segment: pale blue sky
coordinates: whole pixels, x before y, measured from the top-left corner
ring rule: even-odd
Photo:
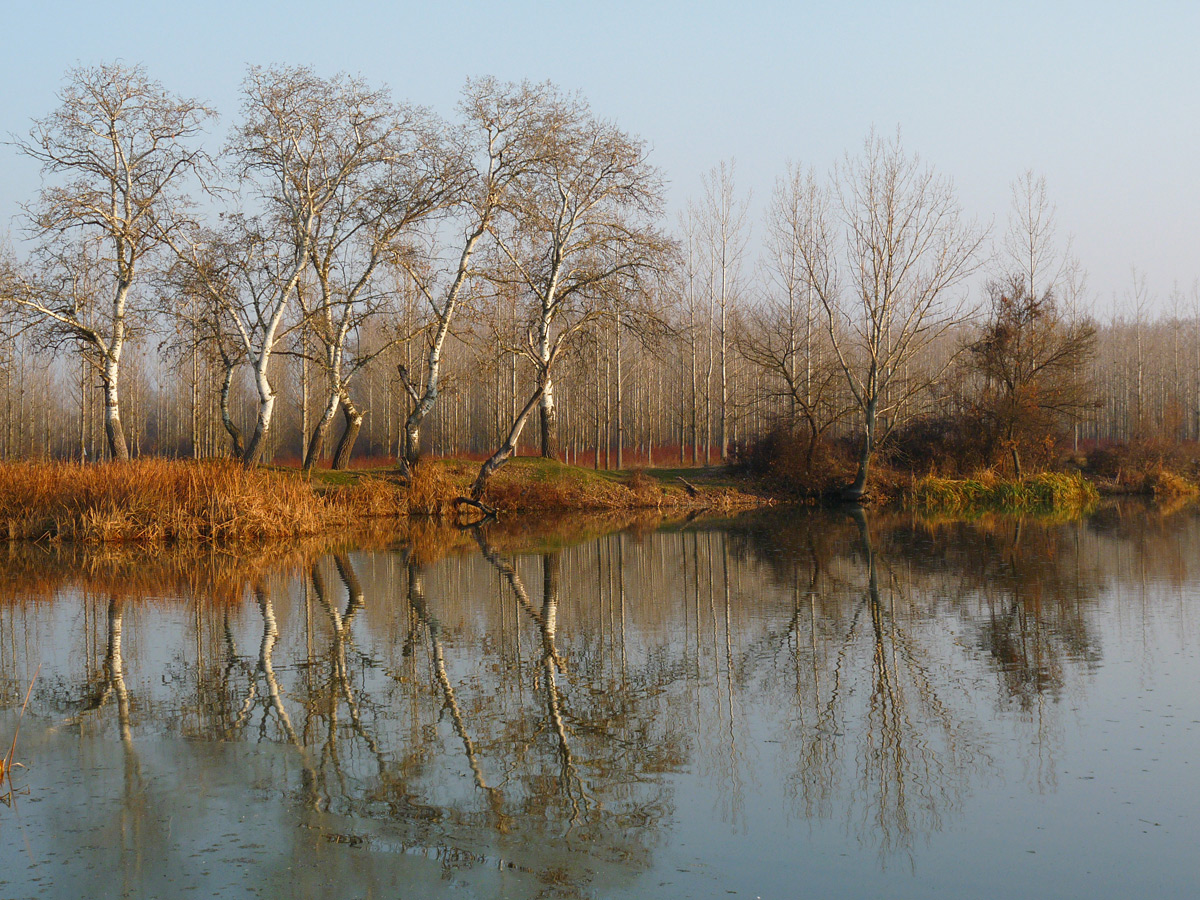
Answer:
[[[670,182],[674,209],[699,192],[701,174],[722,159],[736,158],[738,181],[760,207],[789,159],[826,171],[847,149],[856,150],[871,126],[888,133],[900,125],[905,145],[953,179],[968,212],[1003,227],[1010,182],[1028,168],[1047,177],[1063,237],[1070,233],[1102,309],[1129,287],[1132,263],[1145,271],[1151,288],[1163,298],[1176,282],[1189,291],[1200,270],[1200,3],[913,2],[733,3],[617,2],[270,3],[221,1],[198,5],[174,3],[4,3],[5,50],[0,57],[0,133],[25,133],[31,118],[49,112],[69,66],[118,59],[141,63],[170,89],[217,105],[225,128],[237,114],[237,87],[248,63],[308,63],[324,73],[346,70],[390,85],[396,96],[449,113],[467,76],[544,79],[583,93],[598,112],[649,141]],[[36,167],[0,146],[0,220],[7,221],[38,187]]]

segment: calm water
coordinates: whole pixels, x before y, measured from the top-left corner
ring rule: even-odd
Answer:
[[[0,741],[6,751],[26,686],[41,665],[20,735],[14,793],[0,809],[0,897],[881,897],[1195,897],[1200,891],[1200,652],[1200,517],[1113,508],[1087,523],[1052,525],[1003,519],[951,526],[830,514],[794,514],[569,541],[541,535],[536,546],[497,531],[457,536],[453,552],[433,553],[437,542],[327,554],[297,550],[275,559],[141,557],[18,549],[0,561]]]

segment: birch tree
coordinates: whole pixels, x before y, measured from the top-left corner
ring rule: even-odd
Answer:
[[[944,374],[953,357],[938,361],[922,360],[922,354],[964,318],[966,300],[954,290],[980,266],[979,252],[985,236],[974,224],[964,220],[952,184],[903,149],[898,136],[889,141],[871,133],[858,157],[848,155],[827,186],[810,192],[799,249],[807,280],[821,303],[832,349],[861,420],[863,432],[856,476],[844,495],[853,501],[863,498],[879,420],[883,416],[885,433],[909,413],[914,396]]]
[[[527,418],[540,408],[542,455],[551,456],[555,421],[554,368],[572,339],[603,315],[609,298],[617,291],[635,291],[637,279],[660,265],[671,244],[655,227],[662,207],[662,180],[658,170],[649,164],[644,143],[595,116],[584,101],[547,88],[536,116],[543,144],[537,165],[514,182],[500,214],[490,229],[501,265],[490,275],[498,284],[519,292],[527,305],[524,345],[518,349],[532,363],[534,388],[508,428],[506,438],[482,466],[472,488],[472,499],[480,500],[492,473],[513,455]]]
[[[439,397],[444,347],[457,311],[473,276],[473,260],[481,241],[485,239],[515,180],[529,172],[536,165],[543,146],[541,138],[542,116],[549,88],[545,85],[503,84],[491,78],[468,82],[460,106],[464,121],[454,143],[454,180],[457,188],[449,222],[431,237],[429,252],[421,256],[406,255],[399,258],[425,303],[429,324],[423,372],[412,372],[401,366],[399,376],[411,403],[403,427],[403,446],[398,463],[403,474],[410,475],[419,461],[421,427]]]
[[[255,427],[241,457],[247,469],[259,464],[270,431],[276,398],[270,375],[270,363],[284,338],[306,320],[303,313],[285,321],[318,246],[322,216],[355,189],[355,179],[366,159],[373,162],[387,153],[384,115],[363,98],[371,96],[359,82],[342,75],[324,79],[304,67],[251,67],[243,84],[243,115],[227,149],[231,177],[236,181],[244,207],[226,215],[222,230],[199,235],[176,249],[204,281],[211,297],[228,313],[244,346],[247,363],[251,366],[258,403]]]
[[[235,366],[243,364],[250,366],[258,402],[255,424],[250,440],[242,443],[241,459],[245,468],[254,468],[260,462],[271,427],[276,397],[271,381],[270,364],[280,343],[301,324],[297,321],[284,322],[285,313],[295,302],[293,298],[303,271],[303,262],[297,263],[295,242],[262,225],[261,220],[231,214],[227,227],[220,232],[205,232],[192,237],[185,260],[197,277],[195,282],[212,308],[214,330],[220,330],[222,321],[228,323],[241,352],[230,352],[222,390],[222,419],[233,444],[237,448],[241,431],[229,414],[228,400]]]
[[[128,460],[129,452],[120,413],[120,375],[136,288],[161,247],[185,221],[186,207],[182,190],[185,180],[205,167],[206,157],[194,142],[212,112],[200,103],[171,94],[140,67],[116,63],[71,69],[56,112],[35,122],[28,138],[15,142],[19,151],[40,163],[46,183],[36,201],[26,208],[29,230],[37,242],[41,273],[26,276],[10,296],[60,335],[72,340],[99,374],[104,396],[104,425],[111,458]]]
[[[202,253],[189,260],[176,260],[164,275],[161,305],[176,322],[176,334],[187,334],[183,347],[176,348],[185,352],[203,352],[218,360],[221,376],[218,399],[218,407],[222,425],[228,437],[230,455],[241,460],[245,450],[245,438],[231,411],[231,400],[236,373],[246,359],[246,350],[231,312],[232,303],[238,292],[239,253],[233,247],[221,247],[215,235]]]
[[[414,233],[422,221],[438,213],[456,195],[460,166],[457,152],[450,153],[443,124],[425,110],[392,104],[384,91],[372,90],[357,80],[340,77],[328,82],[326,100],[331,125],[353,131],[344,135],[324,134],[328,146],[324,166],[342,173],[331,198],[315,215],[307,248],[313,283],[312,304],[301,303],[301,312],[319,349],[317,360],[327,380],[327,400],[308,442],[303,468],[309,472],[320,455],[330,423],[340,406],[346,423],[334,457],[334,468],[346,467],[364,415],[349,393],[353,377],[394,342],[377,342],[369,352],[362,345],[352,346],[353,339],[372,319],[386,312],[394,292],[383,277],[391,261],[403,262],[413,255]]]
[[[689,416],[686,424],[691,443],[691,461],[694,466],[699,462],[699,337],[701,332],[700,305],[698,293],[699,276],[698,263],[698,228],[694,210],[690,210],[685,214],[680,214],[679,227],[681,236],[680,263],[678,269],[679,299],[687,315],[679,330],[686,336],[690,400]]]

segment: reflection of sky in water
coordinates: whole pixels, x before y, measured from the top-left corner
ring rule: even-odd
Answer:
[[[551,553],[518,555],[492,548],[416,567],[401,550],[321,558],[314,569],[272,574],[234,605],[112,595],[72,578],[8,597],[0,605],[0,739],[9,739],[23,687],[39,660],[44,666],[19,738],[16,803],[0,809],[0,896],[731,896],[1114,896],[1189,896],[1200,875],[1194,852],[1200,660],[1191,639],[1200,585],[1200,523],[1184,513],[1164,521],[1132,513],[1082,526],[872,524],[864,533],[850,517],[792,516],[709,530],[604,537]]]

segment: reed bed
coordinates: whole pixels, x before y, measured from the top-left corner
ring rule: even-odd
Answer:
[[[1093,508],[1099,500],[1099,494],[1094,484],[1078,473],[1042,473],[1023,480],[1006,480],[985,474],[973,479],[950,479],[931,476],[915,481],[909,501],[914,508],[924,513],[961,514],[988,512],[1084,513]]]
[[[291,469],[247,470],[233,461],[185,461],[148,458],[128,462],[87,465],[25,462],[0,464],[0,538],[15,540],[127,543],[193,542],[223,544],[292,539],[360,527],[370,522],[408,517],[454,518],[454,499],[467,493],[476,467],[465,461],[432,461],[420,467],[408,484],[388,472],[322,473],[310,479]],[[547,460],[514,460],[494,476],[485,499],[499,510],[512,513],[647,510],[734,510],[763,504],[764,499],[731,487],[705,487],[694,494],[640,472],[630,474],[600,473]]]
[[[383,479],[362,478],[346,486],[315,486],[297,474],[265,471],[249,471],[230,461],[191,462],[156,459],[85,466],[53,463],[13,463],[0,466],[0,524],[7,539],[55,539],[82,542],[139,542],[194,541],[218,543],[312,536],[361,519],[407,514],[407,504],[402,492]]]

